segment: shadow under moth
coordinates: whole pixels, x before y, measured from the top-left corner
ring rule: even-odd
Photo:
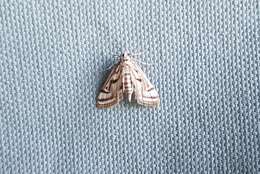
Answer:
[[[118,104],[127,96],[129,103],[134,99],[138,104],[146,106],[153,107],[158,106],[160,102],[159,95],[153,86],[139,66],[136,63],[133,59],[131,54],[124,52],[120,57],[120,61],[113,66],[112,70],[107,79],[103,85],[97,98],[96,107],[99,108],[108,108]]]

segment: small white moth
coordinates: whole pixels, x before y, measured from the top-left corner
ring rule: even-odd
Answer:
[[[130,103],[134,97],[137,103],[146,106],[154,107],[159,105],[160,101],[158,92],[155,89],[144,73],[137,64],[133,61],[132,56],[128,52],[124,52],[120,57],[120,61],[115,65],[101,89],[100,93],[97,98],[96,108],[108,108],[118,104],[126,95],[127,98]]]

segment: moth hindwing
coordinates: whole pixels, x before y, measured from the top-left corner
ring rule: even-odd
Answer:
[[[159,95],[140,67],[136,64],[129,53],[124,53],[120,58],[120,60],[112,69],[107,79],[103,85],[97,98],[97,102],[96,104],[97,108],[108,108],[118,104],[125,97],[127,97],[129,102],[130,102],[134,99],[138,104],[146,106],[153,107],[158,106],[160,102]]]

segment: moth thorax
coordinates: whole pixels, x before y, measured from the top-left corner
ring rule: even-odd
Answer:
[[[123,93],[128,97],[128,101],[131,101],[131,99],[133,92],[133,87],[131,77],[130,71],[127,70],[123,72]]]

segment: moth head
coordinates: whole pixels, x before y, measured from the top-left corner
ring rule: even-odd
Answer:
[[[131,54],[127,51],[126,51],[122,54],[121,59],[122,62],[130,60],[130,58]]]

